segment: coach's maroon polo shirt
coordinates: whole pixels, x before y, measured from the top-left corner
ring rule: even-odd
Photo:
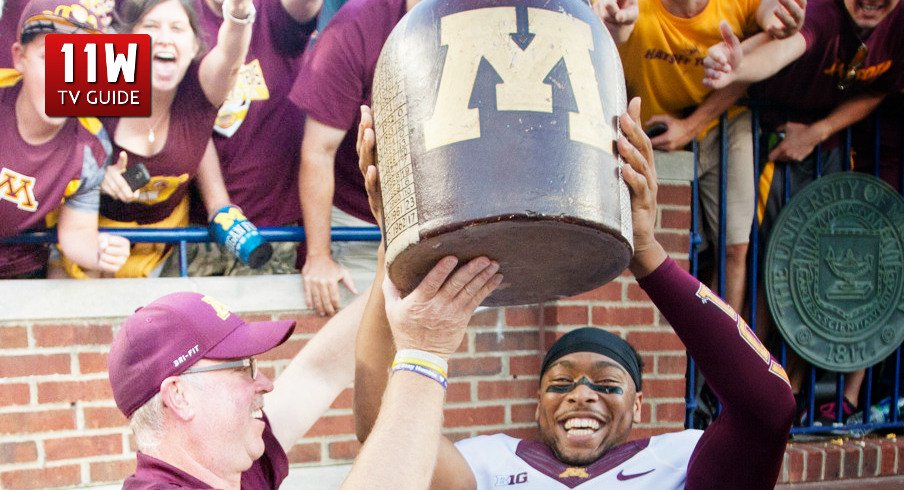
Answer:
[[[137,456],[137,466],[135,474],[124,480],[123,490],[159,489],[166,488],[210,489],[211,486],[167,463],[139,452]],[[241,480],[241,489],[246,490],[276,489],[288,475],[289,468],[286,454],[272,432],[269,422],[265,414],[263,419],[265,423],[265,428],[262,435],[265,445],[265,452],[249,469],[242,473]]]

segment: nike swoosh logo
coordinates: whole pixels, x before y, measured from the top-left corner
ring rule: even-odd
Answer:
[[[628,480],[640,477],[655,471],[655,468],[645,472],[632,474],[627,474],[629,475],[624,474],[624,470],[620,471],[617,475],[617,480],[622,481]]]

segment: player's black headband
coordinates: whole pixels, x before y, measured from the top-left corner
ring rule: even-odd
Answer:
[[[642,380],[640,364],[636,352],[624,339],[600,328],[583,327],[569,332],[555,342],[545,355],[540,372],[541,377],[545,373],[552,363],[566,355],[577,352],[592,352],[601,354],[611,358],[625,369],[634,382],[638,393],[642,388]]]

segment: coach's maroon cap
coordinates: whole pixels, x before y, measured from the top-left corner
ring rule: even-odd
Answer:
[[[220,302],[208,296],[191,292],[178,292],[164,296],[137,310],[126,319],[113,341],[108,360],[109,377],[117,406],[127,417],[158,393],[162,380],[182,373],[201,359],[228,359],[245,358],[263,353],[279,345],[288,339],[295,327],[295,321],[245,322]]]
[[[39,34],[48,34],[101,33],[103,28],[103,20],[98,18],[93,8],[88,8],[77,0],[31,0],[25,7],[19,20],[17,39],[25,44]]]

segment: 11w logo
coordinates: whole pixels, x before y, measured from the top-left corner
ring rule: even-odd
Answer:
[[[46,66],[45,80],[46,114],[51,117],[74,116],[149,116],[151,111],[151,57],[150,36],[145,34],[52,34],[47,36],[45,46]]]
[[[104,46],[106,55],[105,60],[107,83],[118,83],[120,74],[122,74],[126,83],[135,83],[135,78],[138,43],[127,43],[127,54],[115,53],[115,45],[106,42]],[[86,77],[88,83],[97,83],[97,44],[92,43],[85,45],[83,50],[87,57]],[[64,43],[61,49],[64,55],[64,83],[75,83],[74,66],[75,62],[72,43]]]

